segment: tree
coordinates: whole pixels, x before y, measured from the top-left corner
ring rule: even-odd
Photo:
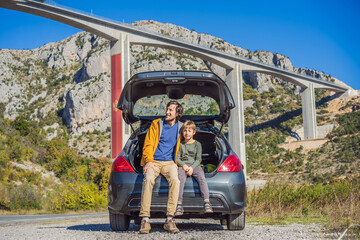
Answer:
[[[6,106],[5,103],[0,103],[0,118],[3,118],[4,117],[5,107]]]
[[[19,135],[26,136],[30,133],[31,129],[29,122],[22,116],[17,116],[15,120],[12,122],[12,126],[21,133]]]

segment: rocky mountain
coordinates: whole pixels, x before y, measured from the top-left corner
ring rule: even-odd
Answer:
[[[4,114],[5,118],[14,119],[18,116],[22,116],[42,122],[49,139],[68,130],[70,134],[69,144],[80,152],[97,157],[109,155],[110,135],[110,59],[109,42],[92,34],[81,32],[61,41],[47,44],[41,47],[31,50],[20,50],[0,49],[0,102],[6,104]],[[219,38],[203,33],[198,33],[173,24],[150,21],[140,21],[132,24],[136,26],[191,42],[290,70],[322,79],[339,83],[340,81],[327,74],[310,69],[295,68],[289,58],[283,55],[266,51],[257,51],[253,52],[231,44]],[[131,75],[144,71],[181,69],[196,70],[209,70],[201,59],[182,53],[164,49],[151,47],[131,46]],[[255,73],[244,73],[243,77],[246,84],[258,93],[262,93],[283,86],[295,95],[299,94],[299,88],[278,78],[267,75]],[[225,70],[213,63],[210,68],[221,77],[225,78]],[[251,108],[255,101],[250,98],[245,104]],[[206,111],[210,109],[210,103],[200,107]],[[201,102],[201,98],[194,105],[198,106]],[[61,127],[65,125],[67,130]]]

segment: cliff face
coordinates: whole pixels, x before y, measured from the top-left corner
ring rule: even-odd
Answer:
[[[0,50],[0,102],[6,103],[5,118],[15,119],[19,115],[24,115],[39,121],[46,120],[45,125],[52,126],[60,117],[72,135],[72,144],[82,151],[98,156],[106,155],[108,151],[109,136],[102,146],[106,150],[101,153],[97,150],[91,151],[84,146],[89,142],[80,143],[80,139],[76,138],[86,133],[96,131],[109,134],[110,118],[110,64],[109,43],[105,40],[89,33],[81,32],[56,43],[50,43],[33,50]],[[301,69],[292,66],[290,59],[280,54],[263,51],[252,52],[230,44],[219,38],[202,33],[198,33],[172,24],[149,21],[141,21],[133,24],[136,26],[209,47],[301,73],[321,78],[326,80],[339,81],[315,70]],[[208,69],[202,60],[186,54],[158,48],[137,46],[131,46],[131,75],[145,71],[182,69],[207,71]],[[244,73],[244,81],[260,92],[268,91],[275,83],[279,83],[292,89],[295,93],[299,93],[299,88],[278,78],[256,73]],[[226,71],[212,63],[211,69],[223,79]]]

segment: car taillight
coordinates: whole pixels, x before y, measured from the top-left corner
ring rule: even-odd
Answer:
[[[220,172],[239,172],[241,169],[241,163],[238,157],[234,154],[226,158],[224,162],[221,165],[217,171]]]
[[[115,172],[134,172],[134,170],[126,159],[126,158],[122,156],[118,156],[114,161],[112,167],[112,171]]]

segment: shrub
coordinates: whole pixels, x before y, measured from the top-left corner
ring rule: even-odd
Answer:
[[[10,159],[20,162],[22,162],[22,160],[23,160],[26,153],[26,147],[23,147],[25,146],[19,144],[18,142],[12,149],[10,153]]]
[[[37,185],[41,184],[42,180],[42,177],[40,172],[32,171],[26,171],[25,176],[25,178],[27,182],[32,184]]]
[[[4,113],[6,108],[6,104],[4,103],[0,103],[0,118],[3,118],[4,117]]]
[[[56,168],[54,169],[55,171],[56,176],[59,177],[67,173],[69,169],[70,169],[74,166],[75,162],[75,158],[74,154],[70,149],[66,150],[64,154],[60,157],[60,161],[58,163]]]
[[[78,184],[68,184],[58,190],[53,197],[52,202],[52,210],[56,212],[60,211],[69,210],[88,210],[100,208],[106,206],[107,202],[106,195],[101,193],[98,189],[94,183],[85,183],[81,184],[77,183]]]
[[[0,182],[0,210],[10,210],[10,203],[8,195],[8,189],[6,185]]]
[[[19,186],[11,186],[8,188],[9,194],[10,206],[11,210],[20,209],[30,210],[31,209],[41,209],[43,197],[38,193],[37,189],[26,183]]]
[[[44,157],[45,163],[48,170],[54,171],[56,176],[60,177],[67,174],[68,170],[75,166],[77,162],[78,157],[75,151],[68,148],[65,141],[59,139],[55,139],[48,142],[46,147],[47,151],[47,152]]]
[[[94,159],[93,162],[89,163],[89,178],[98,186],[100,190],[107,190],[108,180],[110,175],[111,169],[111,163],[108,158],[100,158],[98,159]]]
[[[247,213],[249,216],[264,217],[269,217],[275,219],[284,216],[294,217],[303,216],[325,216],[327,219],[327,223],[330,229],[343,229],[352,224],[360,221],[360,177],[354,177],[354,178],[336,181],[328,184],[318,183],[311,185],[306,184],[299,186],[294,186],[287,184],[279,184],[272,182],[267,183],[263,189],[248,191],[247,206]]]
[[[348,134],[352,134],[360,132],[360,111],[355,112],[347,113],[346,113],[342,115],[337,115],[337,122],[339,123],[339,127],[332,131],[331,136],[340,136]]]
[[[92,184],[91,184],[87,186],[82,185],[81,187],[80,185],[79,198],[80,208],[85,209],[91,209],[95,207],[96,203],[95,199],[97,194],[97,188]]]
[[[22,116],[17,116],[12,125],[15,129],[19,131],[22,136],[25,136],[29,134],[31,130],[29,122]]]
[[[321,109],[319,112],[319,114],[324,114],[329,113],[327,110]]]

